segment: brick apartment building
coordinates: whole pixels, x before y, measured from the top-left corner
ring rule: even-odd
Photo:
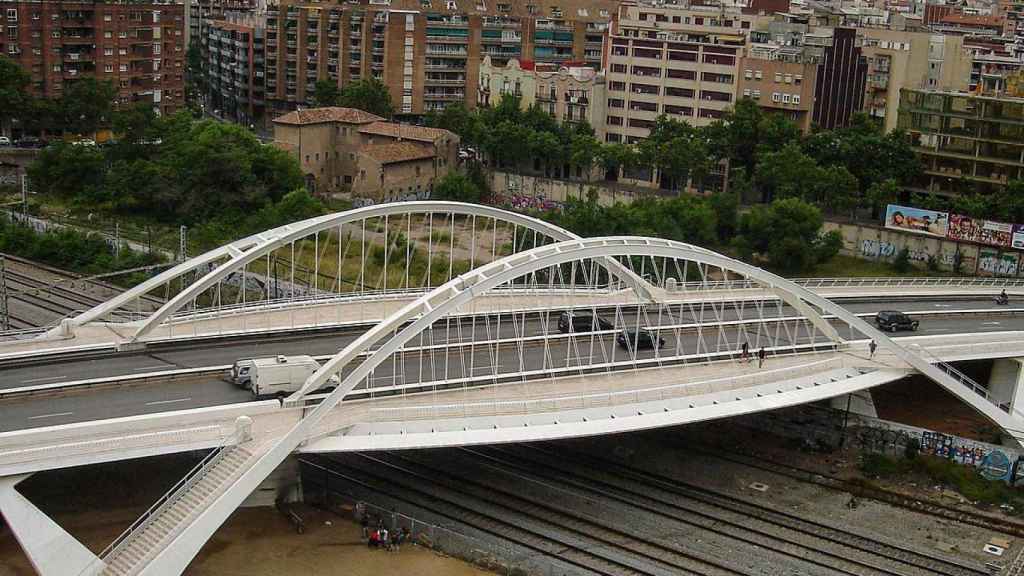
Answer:
[[[40,2],[4,2],[0,7],[0,51],[23,67],[32,77],[31,89],[34,94],[50,98],[59,97],[67,84],[84,77],[91,77],[112,82],[117,90],[117,106],[127,106],[140,102],[150,104],[160,113],[169,114],[185,107],[184,80],[186,51],[184,6],[180,3],[152,3],[76,2],[44,0]]]
[[[552,0],[545,2],[510,0],[393,0],[389,2],[356,0],[342,4],[309,3],[284,0],[266,9],[266,95],[269,108],[277,115],[306,101],[317,81],[325,78],[341,86],[359,79],[377,78],[387,85],[398,114],[420,114],[445,107],[450,102],[465,102],[472,107],[477,101],[479,66],[484,56],[490,56],[495,64],[503,65],[510,57],[545,62],[582,62],[595,68],[601,67],[603,34],[616,4],[614,0]]]

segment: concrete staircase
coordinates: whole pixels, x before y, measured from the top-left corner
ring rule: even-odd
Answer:
[[[252,456],[251,452],[239,446],[226,446],[213,452],[181,482],[116,541],[101,557],[106,566],[100,573],[101,576],[129,576],[137,573],[219,496],[223,493],[242,472]]]

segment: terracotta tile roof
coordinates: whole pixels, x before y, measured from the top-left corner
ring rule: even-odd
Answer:
[[[454,138],[456,134],[444,129],[426,127],[382,121],[378,121],[359,127],[360,133],[388,136],[394,138],[400,138],[404,140],[414,140],[433,143],[439,138],[448,136]]]
[[[941,18],[940,22],[946,24],[960,24],[970,26],[999,26],[1000,22],[998,18],[993,16],[957,14],[950,14]]]
[[[365,124],[383,120],[381,117],[355,108],[335,107],[323,107],[291,112],[274,119],[273,123],[296,125],[303,125],[330,122],[341,122],[353,124]]]
[[[360,153],[365,154],[384,164],[403,162],[407,161],[433,158],[435,154],[431,148],[412,142],[403,141],[391,143],[366,146],[361,149]]]

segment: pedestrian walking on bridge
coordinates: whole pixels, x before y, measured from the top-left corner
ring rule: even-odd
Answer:
[[[764,347],[761,347],[759,351],[758,352],[758,363],[759,361],[758,367],[762,369],[766,356],[766,351]]]

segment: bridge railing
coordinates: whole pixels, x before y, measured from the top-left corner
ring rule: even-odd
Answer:
[[[975,277],[835,277],[831,278],[802,278],[792,279],[793,282],[807,288],[848,287],[1017,287],[1024,287],[1024,279],[992,277],[987,278]],[[745,278],[732,279],[703,282],[688,282],[676,284],[677,289],[688,290],[727,289],[750,289],[759,288],[763,285]]]
[[[797,366],[756,372],[737,376],[686,381],[666,385],[616,391],[598,392],[525,400],[508,399],[443,405],[413,406],[369,409],[381,419],[390,421],[401,420],[459,417],[467,415],[467,408],[474,407],[481,409],[481,415],[504,415],[559,411],[667,400],[688,396],[694,387],[719,387],[708,393],[719,393],[778,381],[813,376],[844,368],[845,358],[834,357]]]

